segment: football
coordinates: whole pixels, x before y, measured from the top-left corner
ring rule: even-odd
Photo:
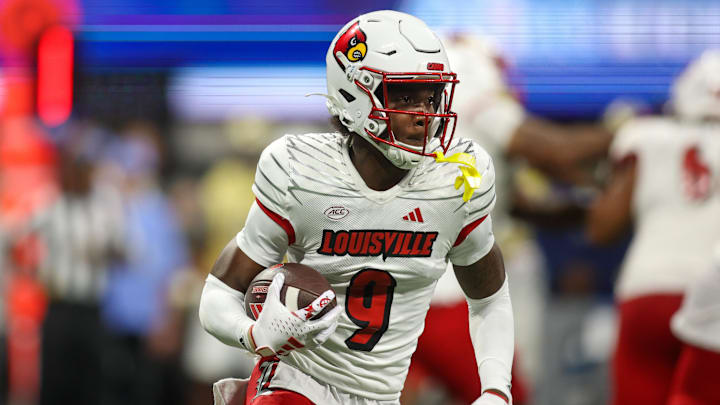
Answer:
[[[269,285],[276,274],[281,273],[285,274],[285,281],[280,293],[280,300],[289,310],[294,311],[310,304],[325,291],[332,288],[325,278],[317,271],[309,266],[297,263],[284,263],[272,266],[260,272],[251,282],[245,294],[245,307],[247,315],[256,320],[260,313],[267,294]],[[332,302],[317,315],[310,319],[316,319],[322,316],[337,305],[337,301],[334,297]]]

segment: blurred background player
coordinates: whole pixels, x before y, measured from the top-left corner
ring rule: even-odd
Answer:
[[[559,125],[526,113],[506,83],[501,56],[487,39],[473,34],[455,34],[444,41],[452,67],[458,72],[462,85],[456,89],[453,107],[460,117],[455,135],[475,140],[489,151],[496,166],[498,194],[502,196],[497,205],[497,218],[494,222],[494,234],[507,250],[504,256],[513,298],[519,359],[514,368],[513,398],[516,404],[525,404],[529,396],[527,391],[539,378],[541,372],[542,326],[548,289],[542,254],[533,237],[531,227],[510,215],[513,204],[513,174],[520,167],[529,165],[564,181],[586,184],[590,177],[580,168],[582,164],[604,157],[612,139],[611,133],[599,126],[583,125]],[[413,361],[403,400],[407,405],[415,402],[422,391],[423,379],[429,377],[442,385],[451,396],[462,403],[470,403],[480,391],[480,381],[471,372],[475,367],[466,325],[467,309],[463,295],[450,270],[439,281]],[[436,349],[440,343],[448,347],[441,352]],[[443,366],[449,362],[453,363],[452,367]]]
[[[671,324],[673,332],[684,344],[683,348],[677,363],[669,397],[668,405],[708,405],[720,403],[720,387],[714,383],[715,376],[720,375],[720,300],[718,294],[720,290],[720,243],[715,246],[712,267],[702,274],[686,292],[680,310],[673,316]]]
[[[720,193],[716,192],[720,170],[720,129],[716,120],[720,117],[720,84],[717,73],[720,68],[720,52],[708,51],[690,64],[674,83],[672,97],[673,115],[633,119],[622,126],[615,137],[610,154],[614,164],[612,175],[603,192],[594,202],[589,215],[587,229],[590,239],[597,243],[608,242],[626,232],[634,225],[634,235],[616,286],[616,298],[619,308],[619,335],[613,361],[613,405],[638,404],[658,405],[667,403],[682,344],[671,332],[670,319],[680,306],[685,291],[698,276],[710,266],[714,244],[720,239],[720,228],[717,221],[720,216]]]

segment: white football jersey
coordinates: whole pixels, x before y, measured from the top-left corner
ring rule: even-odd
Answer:
[[[713,266],[696,280],[687,292],[680,310],[672,317],[672,329],[676,336],[689,343],[699,347],[720,352],[720,294],[720,242],[715,247]]]
[[[282,260],[286,247],[289,261],[309,265],[323,274],[336,292],[339,305],[344,308],[335,333],[319,348],[292,352],[281,360],[318,380],[349,393],[377,400],[395,400],[399,397],[436,282],[446,269],[448,260],[459,265],[468,265],[477,261],[489,252],[494,242],[489,214],[495,203],[494,170],[490,156],[473,141],[455,138],[446,155],[463,152],[475,155],[478,170],[482,175],[481,186],[467,203],[462,200],[463,190],[454,188],[455,179],[460,173],[456,164],[435,162],[430,158],[425,159],[398,184],[385,192],[368,189],[349,158],[348,137],[337,133],[287,135],[268,146],[260,158],[253,188],[258,209],[252,210],[248,221],[262,211],[280,225],[261,230],[248,224],[237,236],[238,245],[250,258],[263,265],[271,265]],[[287,387],[297,391],[301,387]]]
[[[621,300],[641,295],[656,293],[682,293],[691,282],[709,266],[713,245],[720,237],[720,195],[717,191],[720,172],[720,129],[718,125],[683,122],[668,118],[640,118],[629,123],[619,131],[611,147],[611,155],[616,162],[633,155],[637,160],[637,172],[632,204],[633,216],[635,220],[635,234],[625,258],[615,292]]]

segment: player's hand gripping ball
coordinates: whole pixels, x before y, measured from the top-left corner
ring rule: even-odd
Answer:
[[[245,294],[245,306],[246,312],[253,320],[257,320],[265,302],[269,286],[276,274],[285,274],[284,283],[279,293],[280,302],[286,306],[291,312],[306,307],[328,290],[333,290],[325,278],[318,272],[309,266],[297,263],[285,263],[270,267],[260,272],[251,282]],[[318,314],[311,319],[319,318],[336,306],[337,301],[333,294],[332,301]]]
[[[246,313],[257,322],[250,328],[250,336],[256,353],[263,356],[285,355],[295,349],[316,347],[321,344],[334,332],[340,312],[334,292],[327,281],[320,273],[308,266],[295,263],[286,263],[263,270],[251,282],[245,296]]]

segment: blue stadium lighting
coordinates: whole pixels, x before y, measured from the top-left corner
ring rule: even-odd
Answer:
[[[431,0],[372,1],[362,7],[393,8],[414,14],[423,19],[436,31],[470,31],[492,37],[509,63],[509,82],[519,90],[530,111],[556,119],[596,119],[608,103],[620,95],[641,100],[658,111],[667,98],[671,80],[689,61],[707,48],[720,46],[720,3],[712,0],[679,1],[675,0],[576,1],[550,0],[472,0],[453,4]],[[209,67],[271,70],[278,78],[291,76],[301,67],[321,74],[327,45],[343,21],[366,10],[352,10],[353,5],[329,6],[327,2],[298,3],[283,1],[233,3],[215,0],[190,5],[163,0],[149,5],[144,2],[112,0],[101,2],[84,0],[84,25],[79,26],[77,49],[80,65],[87,71],[117,70],[121,71],[152,70],[172,71],[189,67]],[[258,103],[298,105],[275,97],[271,83],[267,94]],[[258,89],[235,87],[237,94],[251,94]],[[225,106],[230,97],[224,96],[226,102],[214,101],[206,105]],[[315,92],[325,85],[302,85]],[[186,81],[189,72],[181,69],[178,74]]]
[[[263,67],[199,68],[183,68],[177,70],[168,87],[168,97],[171,109],[178,116],[190,121],[204,121],[221,120],[246,116],[266,116],[278,119],[315,120],[327,120],[327,111],[324,97],[305,97],[306,93],[326,93],[325,72],[324,66],[312,67],[298,67],[291,70],[283,67],[267,66]]]

